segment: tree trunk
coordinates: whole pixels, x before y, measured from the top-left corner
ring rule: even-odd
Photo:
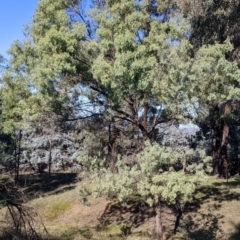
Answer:
[[[14,151],[14,170],[15,174],[14,177],[14,184],[17,185],[18,180],[18,176],[17,161],[17,138],[15,133]]]
[[[51,169],[52,157],[52,141],[50,138],[49,143],[49,155],[48,170],[48,188],[50,184]]]
[[[158,240],[162,240],[163,238],[162,222],[161,219],[161,207],[160,202],[159,200],[156,204],[155,208],[156,214],[156,236]]]
[[[213,167],[214,175],[225,178],[228,178],[228,164],[227,149],[229,133],[229,125],[228,120],[230,112],[231,114],[232,109],[231,102],[227,102],[215,111],[218,111],[217,120],[215,120],[214,130],[215,132],[215,141],[213,153]],[[222,115],[224,118],[224,122],[220,119],[221,117]]]
[[[221,148],[221,174],[224,178],[228,179],[228,165],[227,148],[228,142],[229,130],[229,126],[226,122],[224,125],[223,132]]]
[[[183,208],[180,203],[177,203],[177,213],[174,229],[174,233],[175,235],[179,226],[180,222],[183,212],[182,208],[183,210]]]
[[[17,148],[17,143],[16,141],[15,150],[15,185],[17,185],[19,180],[19,169],[20,163],[21,147],[21,143],[22,133],[20,129],[19,131],[18,142],[18,146]]]
[[[220,120],[216,120],[215,122],[214,131],[214,135],[213,152],[213,173],[215,176],[219,176],[221,175],[220,170],[221,161],[220,163],[221,144],[221,138],[222,132],[221,125],[219,121]]]
[[[148,103],[145,103],[144,105],[143,120],[143,126],[147,132],[148,123],[147,125],[148,121],[148,115],[149,107]]]

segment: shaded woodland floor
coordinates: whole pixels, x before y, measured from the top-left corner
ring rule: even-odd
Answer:
[[[76,173],[57,173],[48,178],[48,174],[41,176],[33,176],[27,175],[21,176],[19,184],[21,192],[25,197],[25,204],[33,210],[35,220],[34,226],[40,234],[46,226],[47,232],[38,235],[38,239],[68,240],[87,239],[129,239],[127,240],[155,239],[154,232],[154,213],[150,207],[145,203],[139,200],[139,196],[133,196],[124,206],[116,201],[90,197],[86,203],[80,193],[82,183]],[[240,239],[240,177],[235,177],[228,181],[219,179],[211,178],[207,186],[199,188],[195,195],[193,203],[187,203],[177,234],[173,235],[174,222],[175,218],[175,210],[173,206],[169,206],[163,205],[163,212],[162,216],[165,239],[227,240],[235,240]],[[17,239],[9,223],[10,216],[5,207],[0,210],[0,240]],[[18,239],[26,239],[25,236],[18,236]],[[3,181],[6,181],[6,177],[1,176]]]

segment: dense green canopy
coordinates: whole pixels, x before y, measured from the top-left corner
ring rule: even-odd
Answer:
[[[17,93],[19,105],[14,111],[21,113],[23,118],[35,116],[43,111],[54,111],[63,116],[68,117],[78,110],[80,99],[87,99],[101,108],[111,112],[112,117],[117,117],[136,125],[141,131],[143,135],[150,137],[155,125],[160,122],[172,119],[180,119],[192,111],[191,106],[207,110],[210,105],[219,103],[237,97],[239,93],[238,87],[239,71],[236,63],[225,57],[234,50],[229,41],[200,46],[196,51],[190,42],[188,37],[191,27],[180,10],[184,7],[180,3],[141,1],[108,1],[94,4],[92,10],[84,13],[83,2],[63,0],[59,1],[41,0],[34,15],[32,23],[29,28],[26,40],[22,42],[16,41],[9,51],[12,57],[10,61],[10,67],[3,76],[4,88],[9,89],[2,92],[6,95],[8,91],[21,91],[26,94]],[[3,102],[3,106],[11,104],[10,99]],[[23,103],[32,107],[31,112]],[[93,37],[88,37],[90,29]],[[76,114],[81,117],[81,111]],[[9,110],[4,110],[8,115]],[[15,108],[12,103],[11,109]]]

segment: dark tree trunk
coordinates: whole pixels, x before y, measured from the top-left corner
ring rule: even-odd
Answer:
[[[17,185],[19,180],[19,168],[20,162],[21,148],[21,144],[22,132],[23,131],[19,130],[18,142],[18,146],[17,147],[17,142],[16,140],[15,147],[15,185]]]
[[[216,119],[215,124],[213,128],[214,129],[213,150],[213,173],[215,176],[219,176],[221,175],[220,170],[221,160],[220,162],[221,145],[221,141],[222,131],[221,124],[219,120],[217,120]]]
[[[144,106],[143,120],[143,124],[142,124],[146,131],[147,131],[148,123],[148,115],[149,107],[148,103],[145,103]],[[146,99],[146,96],[145,97]]]
[[[49,140],[49,155],[48,170],[48,187],[50,184],[51,171],[52,157],[52,140]]]
[[[17,138],[15,133],[14,151],[14,169],[15,173],[14,180],[16,186],[18,181],[18,176],[17,161]]]
[[[176,234],[178,228],[180,223],[180,221],[182,217],[183,211],[183,207],[185,206],[182,207],[180,203],[177,203],[177,212],[175,224],[174,229],[174,234]]]
[[[215,120],[215,124],[213,127],[215,133],[214,138],[213,161],[213,171],[214,175],[216,175],[222,178],[228,178],[228,161],[227,150],[229,134],[229,115],[231,114],[232,108],[232,102],[228,101],[219,108],[217,107],[216,109],[217,113],[217,120]],[[223,117],[223,120],[220,118]]]
[[[228,142],[229,130],[229,126],[226,122],[224,125],[222,137],[221,152],[221,176],[227,179],[228,179],[228,163],[227,148]]]

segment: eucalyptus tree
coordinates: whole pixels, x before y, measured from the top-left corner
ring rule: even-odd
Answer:
[[[85,35],[84,25],[80,23],[73,24],[68,17],[65,11],[69,4],[74,4],[74,1],[40,1],[33,18],[33,22],[28,31],[27,37],[23,42],[15,41],[9,50],[10,57],[9,67],[3,75],[1,92],[2,102],[1,110],[2,126],[3,130],[8,132],[22,129],[29,126],[29,122],[39,120],[41,115],[45,113],[57,112],[60,115],[65,115],[70,113],[69,109],[71,104],[70,98],[74,98],[74,94],[70,94],[69,87],[74,87],[73,81],[81,79],[81,73],[76,73],[76,69],[82,67],[76,63],[75,56],[77,59],[76,49],[79,50],[78,46],[80,41]],[[70,77],[73,72],[75,80]],[[71,78],[71,84],[67,83]]]
[[[228,56],[231,56],[235,46],[228,41],[218,43],[208,42],[213,45],[206,45],[205,42],[197,47],[191,44],[197,31],[191,21],[187,25],[183,14],[187,11],[183,2],[166,1],[161,2],[143,1],[139,3],[128,1],[106,1],[105,7],[94,11],[95,18],[98,23],[97,33],[99,37],[98,47],[99,55],[93,62],[92,68],[93,76],[107,88],[108,107],[114,117],[137,126],[145,139],[150,139],[156,124],[173,119],[182,120],[185,115],[189,114],[197,118],[206,117],[212,109],[226,100],[239,98],[239,72],[236,61],[232,61]],[[222,162],[220,153],[217,160],[217,165]],[[234,3],[228,6],[234,11]],[[220,145],[226,145],[226,141],[222,140]],[[223,146],[216,146],[217,152]],[[190,12],[187,18],[191,19]]]
[[[63,0],[59,1],[47,0],[41,0],[33,17],[33,22],[30,27],[25,42],[15,42],[9,51],[12,56],[11,63],[12,72],[19,74],[24,77],[30,95],[32,112],[25,108],[22,112],[36,117],[39,113],[55,111],[64,120],[73,120],[90,117],[97,115],[108,116],[108,128],[114,132],[117,125],[116,121],[121,122],[117,129],[123,131],[129,125],[134,125],[136,129],[144,139],[150,139],[156,125],[161,122],[171,120],[181,113],[181,109],[179,94],[181,87],[180,80],[182,72],[181,64],[187,57],[188,42],[185,33],[185,27],[180,24],[175,15],[170,22],[172,14],[165,5],[146,1],[107,1],[101,4],[94,2],[95,6],[91,13],[87,18],[92,20],[92,26],[96,26],[97,30],[90,36],[89,31],[94,31],[82,17],[78,1]],[[85,101],[90,101],[92,106],[87,109],[83,107]],[[110,145],[113,150],[115,142],[113,137]]]
[[[194,58],[190,59],[187,64],[189,64],[186,76],[182,79],[188,87],[189,105],[193,106],[193,113],[195,110],[196,118],[201,119],[206,122],[209,121],[213,132],[212,136],[214,140],[213,153],[213,162],[214,174],[227,178],[228,174],[227,148],[229,133],[229,126],[230,120],[233,116],[233,111],[236,110],[236,101],[238,100],[240,93],[239,83],[240,75],[237,61],[230,61],[225,57],[233,51],[233,46],[228,40],[223,43],[216,43],[212,45],[204,45],[196,52]]]
[[[180,106],[179,92],[182,87],[180,83],[182,68],[181,64],[187,56],[188,42],[184,33],[186,29],[184,25],[178,24],[176,20],[170,21],[171,13],[165,12],[157,2],[147,1],[106,1],[104,7],[94,9],[92,14],[95,20],[98,24],[97,33],[98,38],[97,47],[98,54],[97,58],[93,60],[92,69],[93,76],[105,89],[106,107],[114,119],[122,119],[125,124],[134,124],[140,132],[144,139],[151,139],[155,126],[162,122],[172,120],[180,112],[181,104]],[[175,45],[173,40],[177,40]]]
[[[178,120],[183,118],[184,114],[191,112],[191,103],[209,108],[207,98],[214,99],[216,104],[229,98],[238,95],[230,93],[232,88],[236,87],[238,73],[234,62],[230,63],[223,57],[231,51],[231,47],[228,43],[222,44],[205,45],[198,49],[191,46],[188,38],[191,25],[187,25],[181,13],[177,9],[182,6],[179,2],[169,1],[93,1],[94,7],[88,16],[77,0],[40,0],[24,42],[15,42],[9,51],[12,56],[9,69],[5,77],[6,85],[17,84],[21,91],[26,93],[16,105],[18,112],[25,117],[36,118],[40,113],[53,111],[64,120],[74,120],[96,116],[107,117],[106,126],[112,131],[123,132],[128,126],[133,125],[143,140],[151,139],[156,124],[174,119]],[[114,152],[117,138],[113,137],[110,145]],[[88,101],[92,105],[87,108],[83,106]],[[227,88],[223,87],[224,81],[228,84]]]
[[[193,44],[195,54],[201,48],[208,45],[210,46],[209,55],[213,53],[213,47],[215,50],[215,59],[217,63],[220,58],[217,54],[221,47],[224,49],[227,42],[233,45],[221,55],[222,62],[226,61],[227,65],[230,66],[232,61],[235,69],[236,69],[236,62],[239,68],[239,60],[240,49],[239,38],[239,20],[240,4],[238,0],[228,1],[200,1],[196,2],[187,0],[182,0],[177,2],[178,6],[183,14],[184,18],[188,19],[189,23],[189,41]],[[233,69],[222,68],[221,72],[222,78],[223,80],[225,76],[225,81],[218,81],[222,84],[220,88],[218,84],[218,88],[213,89],[213,83],[217,79],[212,75],[216,74],[213,70],[209,79],[211,94],[213,97],[215,94],[215,103],[211,102],[211,104],[205,105],[205,110],[212,113],[202,121],[208,122],[208,124],[213,133],[214,145],[213,157],[214,159],[214,171],[216,175],[227,177],[228,173],[227,166],[230,159],[226,160],[227,156],[226,148],[229,136],[229,125],[236,109],[236,105],[239,94],[232,95],[224,94],[232,87],[239,88],[239,82],[236,75],[231,79],[235,78],[235,81],[229,81],[231,73],[233,77]],[[216,97],[220,92],[223,93],[220,99]],[[223,63],[222,66],[226,66]]]
[[[212,132],[213,143],[213,165],[214,173],[221,177],[227,177],[229,169],[230,161],[227,156],[227,148],[229,136],[229,126],[234,117],[234,113],[239,109],[237,102],[239,97],[239,26],[239,1],[199,1],[197,2],[186,0],[175,1],[175,5],[181,13],[183,18],[189,22],[187,34],[192,45],[192,55],[187,64],[190,64],[188,68],[187,73],[183,80],[189,88],[187,90],[190,101],[193,105],[187,103],[187,106],[195,106],[190,111],[197,121],[207,123]]]

